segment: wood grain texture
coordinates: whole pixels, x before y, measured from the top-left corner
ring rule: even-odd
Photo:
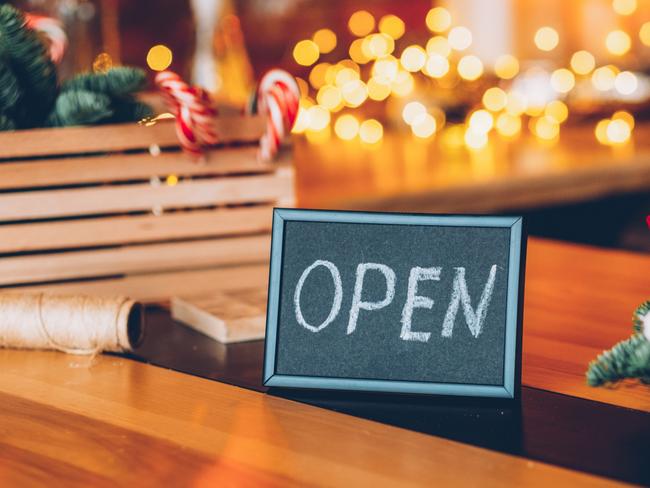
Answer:
[[[162,120],[153,125],[124,124],[81,127],[34,129],[0,133],[1,158],[6,159],[58,155],[110,152],[139,149],[143,150],[154,144],[163,147],[180,147],[175,131],[173,120]],[[221,116],[215,120],[215,127],[222,143],[237,141],[255,142],[263,134],[265,121],[262,117],[254,116],[244,117],[243,116]]]
[[[249,485],[382,486],[467,485],[502,486],[505,481],[518,486],[548,486],[554,482],[574,486],[606,486],[613,483],[588,475],[368,421],[111,356],[79,358],[58,353],[0,350],[0,400],[6,415],[2,419],[0,478],[32,484],[43,470],[58,476],[66,484],[87,484],[95,479],[128,486],[138,473],[151,472],[152,480],[173,480],[173,485],[212,486],[220,480],[247,481]]]

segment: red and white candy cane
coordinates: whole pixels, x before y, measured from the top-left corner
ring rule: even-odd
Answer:
[[[267,115],[267,129],[260,141],[260,157],[264,160],[271,160],[278,152],[282,139],[291,131],[297,115],[299,106],[300,92],[298,85],[294,77],[284,70],[272,69],[265,74],[260,80],[256,94],[258,111]]]
[[[60,22],[54,18],[32,14],[26,14],[25,17],[27,26],[31,29],[41,33],[46,37],[49,43],[49,53],[50,57],[54,63],[58,64],[62,59],[68,44],[68,38]]]
[[[214,124],[217,111],[208,93],[199,87],[193,87],[184,82],[176,73],[169,71],[164,71],[157,74],[155,81],[163,93],[169,109],[176,118],[176,132],[183,150],[198,160],[203,156],[205,147],[216,144],[219,139]]]

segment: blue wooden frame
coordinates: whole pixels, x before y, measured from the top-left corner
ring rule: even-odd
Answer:
[[[519,395],[521,371],[521,337],[526,241],[526,235],[523,217],[499,216],[475,216],[385,213],[292,209],[274,208],[269,281],[263,385],[273,387],[326,389],[418,394],[429,394],[516,399]],[[276,360],[278,323],[284,232],[285,221],[374,224],[480,227],[506,227],[511,229],[509,255],[504,368],[503,385],[482,385],[363,379],[354,379],[276,374]]]

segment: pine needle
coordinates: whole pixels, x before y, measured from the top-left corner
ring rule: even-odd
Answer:
[[[80,89],[104,94],[114,97],[124,97],[132,94],[142,89],[146,82],[146,75],[144,71],[138,68],[126,67],[115,67],[104,73],[88,73],[80,74],[65,82],[62,89],[64,91]]]
[[[57,127],[87,125],[94,124],[109,119],[113,114],[111,107],[111,100],[107,95],[83,90],[74,90],[61,93],[56,101],[54,110],[50,116],[48,121],[48,125]]]

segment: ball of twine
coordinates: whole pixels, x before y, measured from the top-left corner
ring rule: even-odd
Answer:
[[[125,297],[103,297],[76,295],[55,295],[43,293],[0,293],[0,347],[38,349],[52,349],[73,354],[95,354],[103,351],[112,352],[132,351],[144,338],[144,317],[142,305]]]

